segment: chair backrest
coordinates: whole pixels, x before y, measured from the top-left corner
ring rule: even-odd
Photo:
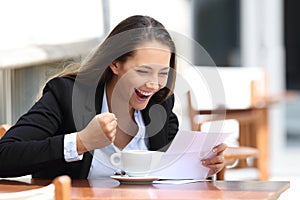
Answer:
[[[2,138],[10,127],[10,125],[6,124],[1,124],[0,127],[0,140]]]
[[[227,145],[232,146],[239,146],[238,142],[239,136],[239,123],[237,120],[233,119],[227,119],[223,120],[207,121],[199,125],[199,130],[205,132],[217,132],[215,131],[222,132],[232,132],[232,134],[229,138],[224,141]]]
[[[235,119],[243,117],[245,118],[249,118],[249,113],[239,116],[235,116],[232,112],[229,117],[228,110],[245,109],[252,107],[257,104],[261,98],[267,95],[267,74],[266,69],[254,67],[220,67],[216,69],[209,67],[193,67],[186,69],[184,75],[190,86],[187,94],[188,98],[187,102],[190,121],[192,130],[197,130],[199,122],[217,120],[228,118]],[[216,88],[212,87],[213,82],[208,82],[211,79],[215,78],[215,76],[219,76],[219,82],[221,79],[221,84],[223,88]],[[224,91],[219,91],[219,89],[223,89]],[[212,84],[212,85],[208,85],[208,83]]]
[[[56,178],[55,178],[52,183],[46,186],[44,186],[40,188],[27,190],[18,192],[2,193],[0,195],[0,200],[71,200],[71,180],[69,176],[60,176]]]
[[[190,90],[194,95],[192,100],[193,104],[197,110],[210,110],[215,109],[221,105],[231,109],[241,109],[250,107],[260,98],[267,95],[268,91],[267,84],[267,73],[266,69],[258,67],[220,67],[216,68],[210,67],[204,67],[190,67],[185,70],[183,75],[190,86]],[[224,97],[222,96],[224,91]]]

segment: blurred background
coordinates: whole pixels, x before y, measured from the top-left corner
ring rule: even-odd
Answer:
[[[298,23],[300,2],[291,0],[162,0],[87,0],[83,1],[79,0],[0,0],[0,111],[0,123],[14,124],[19,117],[30,108],[37,98],[46,80],[65,66],[69,62],[83,59],[88,53],[100,43],[108,32],[119,22],[125,18],[134,14],[149,15],[163,23],[167,29],[177,32],[199,43],[209,54],[217,67],[223,68],[228,67],[241,68],[254,67],[267,69],[268,94],[278,94],[288,91],[294,91],[296,95],[292,100],[281,101],[268,109],[269,115],[268,121],[269,131],[269,161],[270,179],[289,180],[300,180],[300,125],[299,121],[300,111],[300,99],[298,93],[300,89],[300,80],[297,75],[300,71],[300,37],[300,24]],[[193,55],[193,50],[189,48],[189,52],[195,59],[189,64],[202,65],[201,60],[197,60],[197,55]],[[191,128],[186,125],[181,128]]]

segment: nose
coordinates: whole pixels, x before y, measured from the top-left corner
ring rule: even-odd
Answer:
[[[147,88],[156,89],[154,90],[159,89],[159,85],[158,82],[152,81],[147,81],[149,82],[145,82],[147,83],[145,84]]]

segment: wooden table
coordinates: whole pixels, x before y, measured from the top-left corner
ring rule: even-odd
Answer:
[[[205,181],[178,185],[170,184],[121,184],[117,181],[112,179],[103,179],[101,180],[72,180],[72,199],[76,200],[91,199],[110,199],[115,200],[119,199],[126,200],[132,200],[161,199],[165,200],[170,199],[190,200],[195,199],[272,199],[277,199],[281,193],[288,189],[291,184],[287,181]],[[12,192],[25,190],[33,188],[37,188],[48,184],[52,181],[39,180],[23,181],[25,182],[6,180],[0,180],[0,195],[4,192]]]

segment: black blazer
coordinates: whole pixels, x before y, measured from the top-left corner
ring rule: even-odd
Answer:
[[[87,178],[93,156],[93,152],[89,152],[85,153],[81,161],[67,162],[64,159],[64,135],[75,132],[84,128],[95,115],[101,112],[104,85],[99,85],[94,88],[83,84],[77,84],[73,79],[67,78],[54,78],[47,83],[43,91],[43,95],[33,106],[28,112],[24,114],[9,131],[5,135],[0,141],[0,177],[11,177],[32,174],[33,178],[44,179],[52,179],[60,175],[68,175],[74,179],[83,179]],[[178,120],[176,116],[172,111],[174,104],[174,96],[172,95],[159,106],[155,105],[154,100],[150,100],[148,106],[142,112],[146,127],[146,132],[149,136],[150,150],[162,150],[170,143],[175,136],[178,130]],[[160,110],[161,106],[165,109]]]

